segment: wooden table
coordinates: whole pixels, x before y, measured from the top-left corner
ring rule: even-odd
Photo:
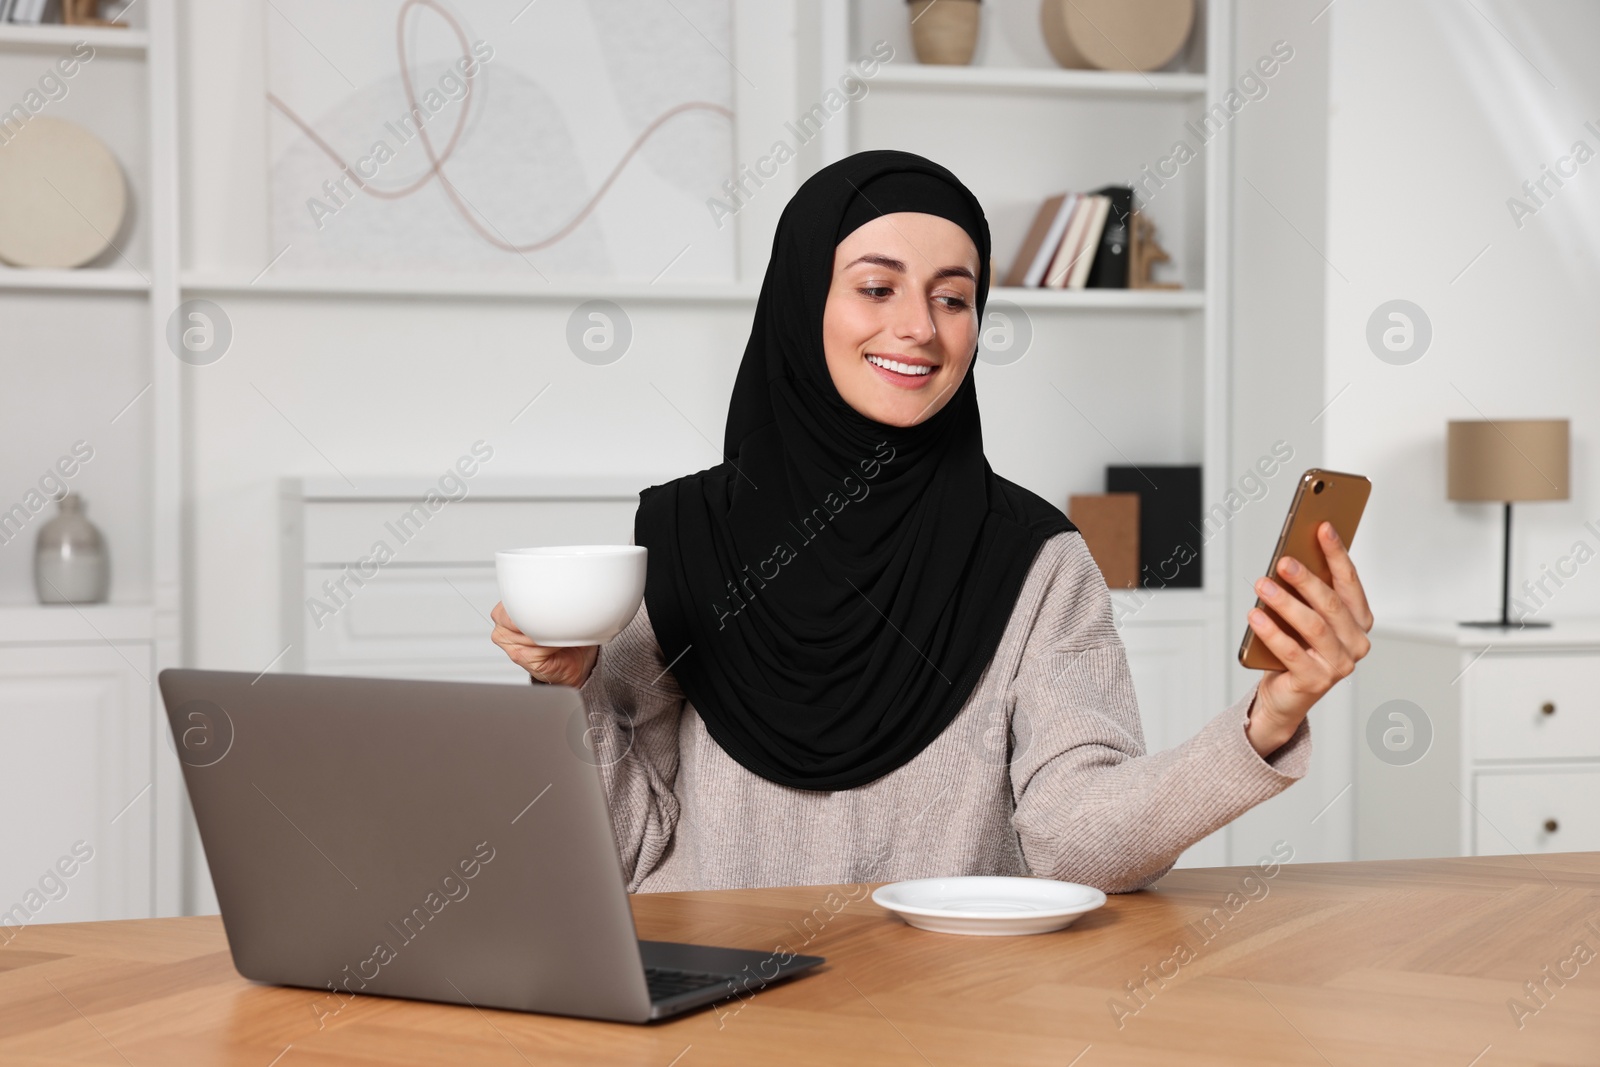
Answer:
[[[203,917],[29,927],[0,950],[0,1063],[165,1065],[622,1064],[681,1067],[709,1064],[1029,1064],[1088,1067],[1128,1064],[1502,1067],[1509,1064],[1600,1065],[1600,852],[1523,856],[1281,866],[1269,878],[1250,867],[1176,870],[1151,891],[1118,896],[1065,931],[1033,937],[981,938],[934,934],[909,928],[871,903],[862,885],[648,895],[633,900],[641,936],[823,954],[830,963],[807,977],[662,1024],[635,1026],[359,996],[319,1028],[311,991],[248,984],[232,968],[219,919]],[[1534,1001],[1523,983],[1542,981],[1548,991]]]

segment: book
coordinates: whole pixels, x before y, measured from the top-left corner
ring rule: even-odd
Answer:
[[[1113,588],[1137,588],[1139,576],[1139,494],[1131,492],[1100,494],[1074,494],[1069,497],[1068,517],[1078,528],[1107,585]]]
[[[1066,232],[1052,260],[1044,282],[1045,286],[1052,288],[1066,288],[1070,277],[1082,257],[1091,250],[1085,248],[1084,236],[1094,211],[1092,195],[1082,194],[1079,198]]]
[[[1052,256],[1047,272],[1041,280],[1041,286],[1053,288],[1064,287],[1066,278],[1070,271],[1074,250],[1081,241],[1082,228],[1087,217],[1087,199],[1080,194],[1066,229]]]
[[[1109,196],[1091,195],[1087,199],[1089,213],[1082,236],[1080,249],[1067,281],[1067,287],[1073,289],[1083,289],[1099,249],[1102,235],[1109,213],[1111,202]]]
[[[1086,282],[1086,288],[1127,288],[1129,284],[1129,271],[1131,232],[1131,217],[1133,210],[1133,190],[1130,186],[1108,185],[1093,192],[1110,197],[1111,206],[1099,247]]]
[[[1015,261],[1003,282],[1004,286],[1022,287],[1037,287],[1064,232],[1078,193],[1064,192],[1046,199],[1037,213]]]
[[[1132,492],[1138,495],[1139,584],[1145,588],[1202,588],[1202,552],[1205,539],[1202,524],[1201,467],[1189,465],[1107,466],[1106,487],[1107,493]]]
[[[10,22],[24,24],[40,24],[48,0],[14,0],[10,15]]]

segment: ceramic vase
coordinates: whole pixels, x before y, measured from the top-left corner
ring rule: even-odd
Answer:
[[[980,0],[910,0],[908,7],[915,55],[921,64],[969,65],[975,52],[979,28],[981,7]]]
[[[58,514],[43,525],[37,537],[34,561],[34,582],[39,601],[44,604],[88,604],[104,602],[108,594],[110,573],[109,558],[103,536],[85,515],[85,505],[76,493],[68,493],[59,500]]]

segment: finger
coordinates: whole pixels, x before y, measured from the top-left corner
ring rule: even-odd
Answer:
[[[1336,590],[1302,565],[1291,579],[1304,598],[1315,607],[1333,627],[1350,658],[1348,663],[1342,659],[1332,660],[1341,677],[1348,674],[1355,661],[1364,657],[1370,649],[1371,642],[1367,635],[1372,623],[1371,613],[1366,606],[1364,593],[1359,594],[1357,605],[1352,605],[1345,593],[1349,588],[1335,578],[1335,584],[1342,587]],[[1330,523],[1323,523],[1318,535],[1335,534]],[[1289,560],[1280,561],[1280,570],[1289,570]],[[1345,554],[1344,560],[1353,575],[1354,569]],[[1356,580],[1354,588],[1360,590],[1360,582]]]
[[[1300,595],[1331,628],[1345,646],[1352,647],[1360,643],[1359,638],[1364,638],[1364,633],[1341,597],[1325,582],[1299,561],[1289,557],[1279,560],[1278,572]],[[1307,638],[1312,637],[1311,633],[1303,633]]]
[[[1265,646],[1274,654],[1290,675],[1305,678],[1311,663],[1309,654],[1294,637],[1288,634],[1263,611],[1253,607],[1247,617],[1248,625]]]
[[[526,646],[502,646],[511,660],[519,666],[543,680],[543,672],[548,666],[548,659],[547,650],[540,648],[530,648]]]
[[[491,640],[503,646],[538,647],[543,647],[517,629],[509,629],[503,626],[498,626],[491,632]]]
[[[491,619],[501,627],[509,631],[520,635],[521,631],[512,620],[502,601],[497,603],[491,611]]]
[[[1298,634],[1304,644],[1326,671],[1339,677],[1345,676],[1354,666],[1355,656],[1333,623],[1316,608],[1298,599],[1286,589],[1267,578],[1258,580],[1256,588],[1263,601],[1274,610],[1288,627]]]
[[[1364,631],[1370,630],[1374,620],[1361,582],[1356,569],[1341,539],[1331,523],[1325,521],[1319,529],[1319,539],[1329,564],[1335,587],[1348,606],[1352,615]]]

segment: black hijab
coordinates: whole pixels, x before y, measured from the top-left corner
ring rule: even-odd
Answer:
[[[642,491],[634,542],[649,549],[645,600],[663,656],[712,737],[742,766],[772,781],[799,789],[834,790],[863,785],[907,763],[935,739],[960,711],[997,647],[1032,561],[1046,537],[1075,529],[1058,508],[990,470],[983,449],[973,365],[945,407],[913,427],[890,427],[858,413],[840,397],[826,365],[821,326],[838,243],[863,221],[901,210],[945,216],[967,230],[978,252],[977,321],[981,325],[990,282],[990,238],[982,208],[969,190],[945,168],[917,154],[880,150],[859,153],[823,168],[800,187],[781,215],[729,409],[722,465]]]

